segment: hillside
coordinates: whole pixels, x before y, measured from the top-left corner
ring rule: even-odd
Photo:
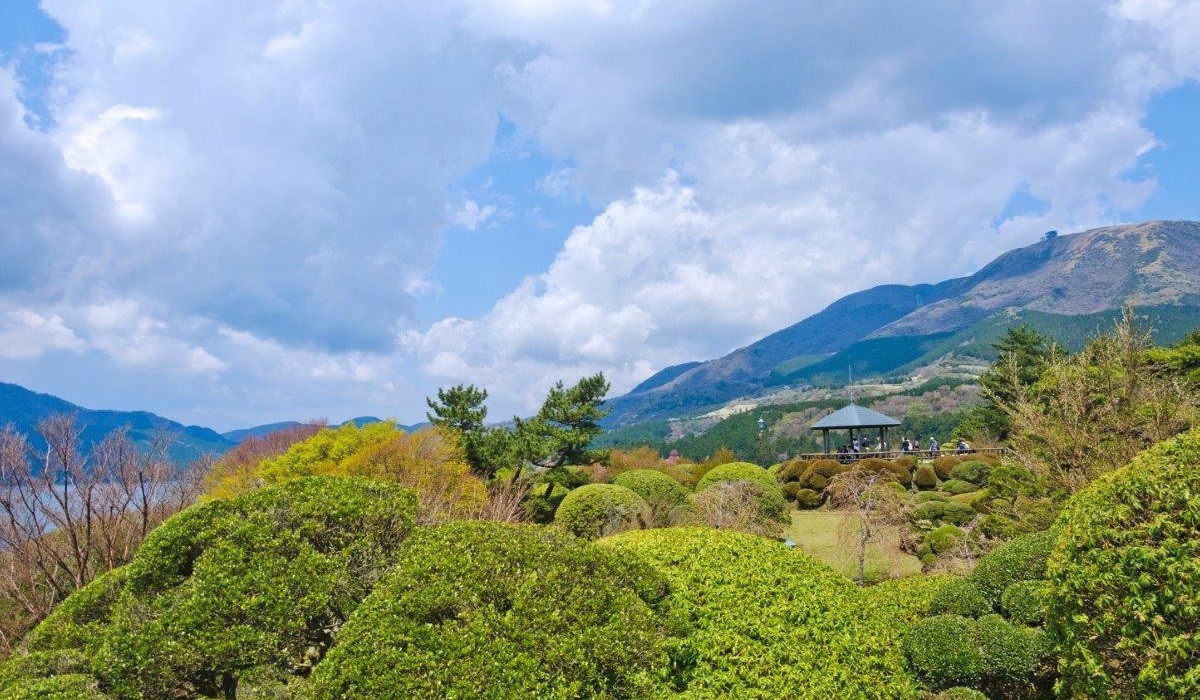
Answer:
[[[18,385],[0,382],[0,425],[12,424],[15,429],[29,437],[35,448],[44,448],[44,443],[37,437],[36,426],[39,421],[51,415],[66,413],[77,415],[82,427],[82,449],[86,450],[113,430],[127,425],[130,438],[137,444],[146,445],[157,430],[166,430],[177,435],[177,441],[171,455],[174,460],[182,462],[194,459],[206,453],[222,454],[236,443],[211,430],[197,426],[186,426],[149,412],[139,411],[90,410],[51,395],[34,392]]]
[[[1158,341],[1168,340],[1200,323],[1200,222],[1158,221],[1131,225],[1113,226],[1050,238],[1000,256],[973,275],[930,285],[885,285],[850,294],[812,316],[718,359],[667,368],[625,395],[610,400],[609,426],[631,425],[650,420],[688,415],[735,398],[790,384],[836,384],[851,367],[857,376],[882,375],[927,364],[951,352],[988,354],[987,345],[1008,326],[1029,321],[1057,336],[1062,330],[1064,345],[1077,346],[1117,309],[1131,304],[1152,315],[1151,324],[1159,328]]]

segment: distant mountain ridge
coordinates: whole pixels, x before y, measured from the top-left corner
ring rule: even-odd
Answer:
[[[1004,253],[973,275],[932,284],[879,286],[845,296],[814,315],[717,359],[667,368],[607,405],[613,410],[605,424],[617,426],[689,413],[792,381],[828,380],[831,372],[841,373],[859,357],[870,357],[867,366],[884,373],[924,357],[978,324],[992,329],[994,317],[1016,319],[1023,312],[1046,314],[1047,318],[1092,315],[1130,305],[1164,311],[1194,308],[1200,312],[1200,223],[1187,221],[1155,221],[1138,224],[1105,227],[1063,236],[1050,236],[1035,244]],[[1187,322],[1188,311],[1168,315],[1177,323]]]
[[[36,449],[44,449],[44,443],[36,434],[36,424],[52,414],[76,414],[82,428],[81,449],[86,450],[116,429],[127,426],[130,438],[137,444],[146,445],[157,430],[166,430],[178,436],[170,457],[184,463],[207,453],[222,454],[236,444],[211,429],[198,426],[186,426],[158,415],[143,411],[95,410],[84,408],[53,395],[35,392],[15,384],[0,382],[0,427],[10,424],[18,431],[26,435]]]

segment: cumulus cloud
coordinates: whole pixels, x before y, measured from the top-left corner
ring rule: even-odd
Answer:
[[[712,357],[798,319],[844,294],[876,283],[931,281],[970,272],[994,255],[1052,228],[1068,230],[1119,220],[1140,207],[1156,184],[1134,169],[1156,139],[1140,124],[1149,97],[1200,74],[1200,13],[1195,3],[1158,0],[933,3],[920,9],[898,3],[842,2],[816,13],[796,2],[594,0],[589,2],[466,0],[437,4],[273,0],[173,3],[168,13],[147,0],[111,0],[99,8],[67,0],[43,0],[42,7],[66,29],[48,95],[50,122],[27,119],[14,76],[0,68],[0,334],[9,359],[48,357],[57,349],[99,357],[121,370],[204,380],[200,393],[212,406],[318,415],[323,405],[420,414],[421,398],[438,382],[475,380],[491,387],[504,412],[533,405],[553,380],[604,369],[621,390],[668,363]],[[491,157],[500,115],[549,166],[528,178],[540,193],[589,202],[598,215],[574,228],[554,260],[476,318],[448,318],[417,326],[425,302],[445,291],[434,265],[446,228],[490,229],[523,204],[521,192],[464,192],[463,179]],[[1016,191],[1045,205],[1002,217]]]

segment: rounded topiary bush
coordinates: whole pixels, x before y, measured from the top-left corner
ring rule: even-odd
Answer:
[[[1002,594],[1007,587],[1018,581],[1042,579],[1045,575],[1047,559],[1053,546],[1055,535],[1049,531],[1022,535],[994,549],[982,558],[970,577],[983,595],[994,608],[1000,606]]]
[[[956,456],[950,455],[945,455],[932,460],[931,465],[936,475],[939,479],[946,480],[950,478],[954,467],[958,465],[963,460]]]
[[[942,484],[941,489],[946,492],[951,494],[958,495],[973,492],[979,490],[980,486],[974,483],[958,479],[951,479],[946,481]]]
[[[762,468],[754,464],[746,462],[734,462],[715,467],[707,472],[697,483],[696,491],[701,491],[708,487],[720,482],[749,481],[765,488],[779,490],[779,486],[776,480]]]
[[[1000,616],[992,614],[979,619],[977,627],[977,636],[986,669],[986,686],[998,690],[1033,686],[1049,672],[1052,649],[1046,633],[1041,630],[1014,626]],[[1019,695],[1011,691],[996,693],[1002,697]]]
[[[820,459],[814,461],[807,467],[798,480],[802,487],[820,492],[824,490],[832,477],[847,471],[849,467],[834,460],[826,459]]]
[[[29,651],[48,650],[80,649],[99,634],[108,622],[112,608],[123,592],[129,567],[122,566],[103,574],[84,587],[76,591],[56,606],[46,618],[26,636],[23,645]]]
[[[987,462],[972,459],[958,464],[951,470],[951,478],[968,482],[981,486],[986,485],[991,466]]]
[[[916,503],[923,503],[932,501],[945,502],[949,500],[946,495],[935,491],[922,491],[913,495],[912,500]]]
[[[898,641],[905,627],[894,605],[879,605],[838,572],[807,555],[764,538],[726,531],[694,528],[675,528],[626,533],[600,541],[601,546],[646,560],[667,577],[672,591],[666,602],[672,617],[694,621],[691,633],[677,645],[677,666],[665,674],[675,697],[714,700],[718,698],[775,698],[814,699],[863,697],[916,698],[919,691],[905,672]]]
[[[1001,597],[1001,607],[1007,616],[1015,622],[1026,625],[1039,625],[1044,621],[1046,604],[1046,582],[1042,580],[1027,580],[1013,583],[1006,587]]]
[[[941,520],[946,511],[947,501],[941,500],[928,500],[930,501],[920,502],[912,509],[910,514],[913,520],[926,520],[932,522],[936,522]]]
[[[341,477],[309,477],[251,492],[232,500],[204,503],[170,518],[148,536],[125,571],[126,582],[105,623],[84,645],[94,672],[108,693],[119,697],[160,698],[219,694],[247,670],[267,665],[303,674],[302,660],[321,653],[331,640],[325,630],[338,627],[390,566],[415,522],[417,498],[411,490],[393,483]]]
[[[969,686],[977,685],[986,669],[984,657],[976,638],[976,625],[973,620],[957,615],[936,615],[917,622],[903,640],[903,648],[910,665],[921,679],[935,689],[939,689],[962,685]]]
[[[667,526],[670,511],[687,500],[688,490],[673,478],[661,472],[653,470],[633,470],[620,474],[614,478],[612,483],[629,489],[642,498],[650,507],[653,523],[658,526]]]
[[[978,617],[992,613],[992,607],[968,578],[953,580],[941,588],[930,603],[929,610],[930,615],[946,614],[957,615],[965,617]]]
[[[667,650],[668,629],[657,611],[668,589],[662,577],[639,561],[549,529],[484,522],[462,522],[432,528],[414,535],[396,566],[341,629],[338,643],[315,668],[310,680],[312,699],[345,700],[384,698],[548,698],[552,699],[646,697],[656,691],[656,674],[671,665]]]
[[[854,468],[860,469],[881,474],[890,479],[903,482],[908,483],[911,477],[911,472],[907,465],[899,464],[891,460],[876,458],[868,458],[860,460],[854,464]]]
[[[916,487],[923,490],[933,489],[937,486],[938,480],[935,471],[930,466],[922,466],[917,468],[913,476],[913,482]]]
[[[592,539],[627,530],[648,527],[653,523],[650,507],[641,497],[628,488],[613,484],[589,484],[571,491],[563,500],[555,514],[554,524],[577,536]]]
[[[926,536],[926,540],[934,553],[939,554],[947,552],[961,544],[965,535],[964,531],[959,527],[952,525],[942,525],[929,532]]]
[[[1047,622],[1063,649],[1060,661],[1064,690],[1070,695],[1098,697],[1200,697],[1200,634],[1200,506],[1200,428],[1144,451],[1126,467],[1098,479],[1071,499],[1057,521],[1058,539],[1048,567],[1049,591]]]
[[[812,461],[800,459],[795,459],[781,465],[778,471],[774,474],[778,481],[782,484],[799,481],[806,471],[812,466]]]
[[[962,525],[968,522],[976,516],[977,512],[970,506],[966,504],[953,501],[948,501],[943,504],[942,520],[948,523],[956,525]]]
[[[786,497],[791,501],[795,503],[798,508],[807,510],[816,508],[820,506],[822,499],[821,494],[811,489],[804,488],[797,482],[788,482],[783,485],[783,490]]]

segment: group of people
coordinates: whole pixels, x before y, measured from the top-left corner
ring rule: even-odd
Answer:
[[[851,444],[838,446],[837,454],[854,459],[863,454],[864,450],[869,450],[869,445],[865,444],[860,437],[854,437]],[[920,437],[910,440],[906,435],[900,442],[900,450],[903,455],[916,454],[922,454],[922,442]],[[935,437],[931,436],[927,440],[929,457],[936,458],[941,454],[941,445]],[[959,455],[969,453],[972,449],[965,439],[959,438],[954,453]],[[889,445],[880,438],[876,443],[874,453],[884,453],[889,451]]]

